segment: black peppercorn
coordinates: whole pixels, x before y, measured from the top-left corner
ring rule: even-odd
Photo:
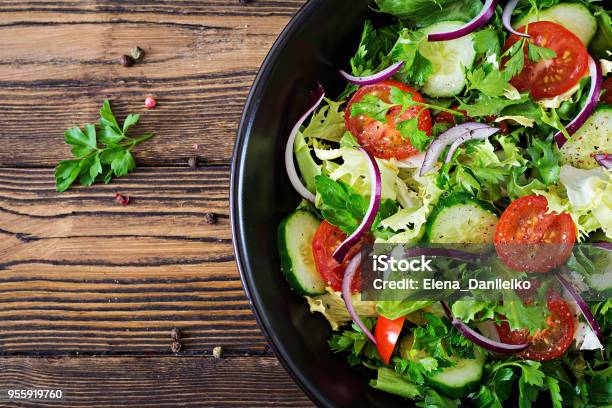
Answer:
[[[171,345],[171,351],[174,353],[179,353],[182,349],[182,343],[181,343],[177,341],[173,341]]]
[[[209,213],[204,214],[204,222],[207,224],[211,225],[216,223],[217,222],[217,218],[216,214],[212,213],[209,212]]]
[[[135,62],[134,58],[128,55],[122,55],[119,61],[121,65],[125,67],[129,67],[133,66]]]

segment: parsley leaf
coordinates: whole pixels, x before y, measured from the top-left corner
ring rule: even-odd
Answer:
[[[509,58],[505,64],[505,68],[503,72],[507,81],[508,81],[518,74],[523,70],[525,61],[523,47],[525,43],[525,39],[521,39],[511,46],[504,54],[504,56],[509,56]]]
[[[418,48],[419,44],[426,41],[426,36],[421,32],[404,29],[400,34],[396,43],[390,53],[391,59],[397,62],[403,60],[404,64],[401,69],[396,75],[402,82],[411,83],[417,86],[423,86],[433,71],[433,66],[431,62],[421,54]]]
[[[420,151],[424,151],[431,140],[425,131],[418,128],[418,116],[410,119],[397,123],[396,127],[400,134],[403,139],[408,139],[413,147]]]
[[[61,192],[66,190],[78,179],[80,184],[87,186],[92,185],[98,178],[108,184],[114,173],[117,177],[125,175],[137,166],[130,151],[138,144],[152,137],[152,134],[145,134],[138,138],[130,138],[127,133],[130,128],[138,123],[140,115],[134,114],[128,115],[121,127],[117,121],[111,109],[109,101],[105,100],[100,111],[100,117],[98,125],[88,123],[82,128],[76,127],[68,129],[65,133],[64,138],[66,143],[71,146],[71,153],[76,158],[59,162],[54,171],[57,191]]]
[[[468,116],[473,117],[486,116],[499,115],[502,110],[508,106],[520,104],[525,102],[530,98],[525,94],[519,99],[494,98],[482,95],[472,104],[467,104],[463,102],[460,104],[458,109],[466,111]]]
[[[473,39],[474,49],[477,54],[484,54],[486,55],[499,54],[501,50],[498,34],[495,30],[491,28],[487,28],[473,33]]]
[[[340,334],[335,334],[328,342],[332,351],[337,353],[342,352],[348,352],[349,354],[347,359],[350,365],[354,366],[359,364],[365,359],[375,360],[379,359],[378,354],[375,348],[370,349],[366,347],[370,341],[357,325],[353,323],[350,329],[345,330]],[[374,325],[374,319],[369,318],[362,321],[370,331]]]
[[[505,90],[509,87],[509,83],[502,72],[496,69],[495,70],[491,64],[487,64],[470,71],[468,71],[466,76],[467,82],[467,90],[478,90],[490,97],[498,97],[504,95]]]
[[[387,112],[394,104],[385,102],[380,98],[373,94],[365,94],[361,101],[352,104],[351,109],[351,117],[363,115],[383,123],[387,122],[386,118]]]
[[[560,155],[552,138],[545,140],[536,138],[532,138],[531,145],[526,149],[531,159],[531,163],[536,170],[542,182],[546,185],[555,184],[559,180],[560,172],[560,167],[559,163]]]
[[[538,46],[532,42],[528,42],[528,60],[535,62],[539,62],[540,60],[549,59],[555,58],[557,55],[555,51],[551,49],[543,47]]]

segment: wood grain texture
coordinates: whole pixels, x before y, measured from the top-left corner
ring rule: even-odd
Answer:
[[[312,406],[272,355],[257,326],[241,286],[232,251],[228,204],[229,162],[243,104],[255,74],[277,35],[305,0],[257,0],[245,5],[236,0],[81,0],[77,1],[5,0],[0,2],[0,157],[0,388],[63,388],[66,400],[46,403],[0,401],[0,406],[21,407],[62,406],[69,407]],[[154,131],[156,137],[134,149],[139,168],[133,173],[108,185],[74,188],[62,194],[56,193],[52,174],[55,163],[70,156],[62,135],[67,128],[96,120],[103,99],[109,99],[119,119],[130,113],[143,113],[137,132]],[[146,50],[145,61],[129,68],[119,65],[118,58],[137,45]],[[171,329],[181,328],[183,349],[177,357],[171,350]],[[143,101],[148,94],[159,100],[157,109],[145,111]],[[121,206],[113,200],[116,191],[131,197],[129,206]],[[210,358],[214,346],[225,346],[224,359]],[[186,168],[186,162],[195,154],[203,168]],[[211,212],[219,216],[216,225],[205,224],[205,214]]]
[[[311,407],[312,403],[284,372],[275,359],[270,357],[255,358],[251,357],[222,359],[206,358],[173,357],[116,358],[37,359],[31,358],[0,358],[0,390],[11,388],[44,388],[63,389],[65,396],[64,400],[49,402],[11,402],[10,407],[124,407],[129,406],[140,407]],[[241,379],[240,383],[236,383],[237,374]]]
[[[61,159],[69,157],[69,149],[63,145],[63,133],[67,128],[96,120],[103,99],[110,98],[118,116],[122,117],[129,112],[144,112],[143,102],[146,95],[155,95],[159,107],[145,114],[138,130],[155,132],[158,136],[136,150],[137,159],[141,165],[182,165],[193,153],[191,144],[199,144],[201,161],[211,164],[227,164],[230,160],[234,136],[244,101],[256,72],[276,37],[303,1],[256,1],[249,4],[217,0],[213,1],[86,1],[64,2],[30,1],[5,1],[0,4],[0,116],[0,140],[13,149],[0,149],[0,166],[53,166]],[[128,68],[120,65],[117,59],[137,45],[146,50],[143,62]]]
[[[100,353],[123,354],[131,352],[170,353],[170,329],[179,326],[185,333],[185,353],[206,354],[216,345],[228,346],[230,353],[263,353],[265,346],[241,287],[233,256],[227,206],[229,180],[227,167],[207,167],[198,169],[178,168],[142,169],[109,185],[95,185],[89,188],[76,188],[60,194],[55,192],[51,170],[2,168],[0,175],[0,352],[7,353]],[[131,197],[130,205],[118,205],[113,198],[116,191]],[[217,214],[218,222],[212,225],[205,224],[205,213]]]

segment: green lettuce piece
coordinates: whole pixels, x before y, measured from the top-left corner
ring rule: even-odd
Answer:
[[[418,183],[418,191],[416,199],[409,203],[404,203],[407,205],[396,213],[381,221],[381,226],[390,229],[398,233],[385,240],[391,243],[402,243],[406,244],[415,243],[423,237],[424,228],[431,210],[443,192],[437,185],[435,181],[435,176],[427,175],[423,177],[415,177],[415,181]]]
[[[327,287],[328,293],[311,297],[306,295],[305,297],[310,307],[310,312],[320,312],[328,321],[332,329],[337,330],[343,325],[352,321],[340,292],[336,292]],[[372,301],[361,301],[361,294],[357,293],[352,295],[351,301],[357,314],[361,317],[373,317],[377,316],[376,306],[376,302]]]
[[[398,17],[411,26],[420,27],[425,27],[443,21],[458,20],[468,22],[482,10],[482,3],[478,0],[375,0],[381,12],[392,14]]]
[[[361,152],[353,148],[325,149],[320,149],[315,147],[315,154],[319,160],[323,161],[323,169],[332,180],[339,180],[350,186],[355,192],[368,198],[370,193],[369,165],[367,160]],[[398,184],[402,181],[397,178],[398,170],[393,166],[378,159],[382,185],[381,198],[396,201],[398,197]],[[342,158],[342,162],[339,166],[335,160]]]
[[[608,239],[612,239],[612,173],[601,168],[588,170],[578,169],[568,165],[563,165],[560,171],[560,182],[556,185],[551,186],[545,191],[537,189],[533,192],[547,198],[549,210],[556,212],[567,212],[572,218],[578,230],[579,239],[584,239],[589,233],[601,228]]]
[[[404,377],[394,371],[394,370],[384,367],[378,369],[377,379],[371,380],[370,385],[374,388],[393,394],[412,399],[421,395],[420,387],[404,378]]]
[[[433,301],[422,301],[405,300],[401,301],[379,301],[376,305],[376,311],[380,314],[389,319],[394,320],[400,317],[405,316],[416,311],[430,306],[437,302]]]
[[[340,108],[344,101],[335,102],[325,98],[326,104],[314,113],[308,124],[303,130],[304,137],[308,139],[313,138],[321,139],[334,142],[339,142],[346,131],[344,116],[344,112]]]

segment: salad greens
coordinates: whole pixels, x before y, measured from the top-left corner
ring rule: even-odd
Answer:
[[[531,294],[500,288],[499,299],[487,298],[479,288],[447,307],[432,300],[405,298],[397,300],[362,300],[358,287],[350,292],[342,283],[348,259],[333,258],[334,249],[349,235],[359,234],[364,219],[371,217],[361,242],[410,246],[447,243],[463,245],[482,243],[496,248],[509,235],[519,243],[545,242],[536,230],[568,240],[551,243],[612,243],[612,172],[594,158],[612,152],[612,107],[592,91],[600,80],[585,61],[597,56],[607,84],[612,56],[610,12],[602,3],[589,1],[523,0],[509,13],[515,28],[522,27],[544,41],[510,35],[499,5],[483,25],[464,31],[467,22],[484,14],[480,0],[374,0],[371,7],[394,18],[382,27],[366,20],[356,52],[350,60],[351,79],[337,100],[327,99],[299,130],[292,148],[303,186],[315,197],[303,201],[287,220],[306,214],[318,227],[299,226],[278,234],[283,270],[297,293],[305,293],[311,311],[323,314],[335,332],[328,343],[333,352],[344,354],[350,365],[372,369],[371,387],[412,400],[420,407],[456,407],[465,405],[482,408],[547,406],[598,407],[612,402],[612,369],[610,365],[612,317],[609,278],[609,250],[577,245],[542,273],[552,271]],[[572,300],[553,296],[561,287],[554,277],[561,272],[572,274],[601,297],[587,303],[592,314],[574,312]],[[469,269],[474,276],[530,279],[529,259],[518,269],[500,254],[501,260]],[[466,264],[442,263],[444,273],[461,278],[467,276]],[[380,178],[380,197],[370,197],[375,177],[368,155],[373,155]],[[576,130],[572,124],[593,101],[598,105]],[[456,39],[432,40],[440,31],[462,32]],[[531,211],[544,202],[537,219],[549,221],[543,228]],[[307,291],[312,278],[323,291]],[[479,130],[498,128],[484,137],[475,137]],[[287,237],[301,241],[293,253]],[[380,206],[373,214],[370,205],[378,199]],[[569,140],[560,148],[559,134]],[[469,330],[486,339],[475,341]],[[458,129],[464,132],[444,143]],[[611,91],[605,84],[602,96]]]

